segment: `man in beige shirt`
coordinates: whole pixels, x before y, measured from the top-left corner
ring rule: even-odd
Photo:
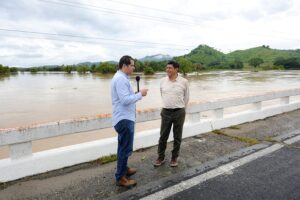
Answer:
[[[189,86],[188,81],[184,78],[178,75],[179,65],[176,61],[169,61],[167,65],[166,70],[168,76],[162,79],[160,83],[160,90],[163,103],[163,108],[161,112],[161,123],[160,136],[158,148],[158,156],[157,160],[153,163],[155,167],[159,167],[164,163],[165,159],[165,151],[167,146],[167,142],[170,132],[172,126],[173,124],[173,133],[174,141],[173,145],[172,156],[170,166],[174,167],[178,166],[177,159],[179,155],[180,148],[182,137],[183,126],[185,118],[185,109],[188,103],[189,99]]]

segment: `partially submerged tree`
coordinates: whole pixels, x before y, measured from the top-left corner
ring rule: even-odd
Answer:
[[[193,63],[187,59],[182,57],[178,59],[178,63],[180,64],[180,69],[179,67],[180,71],[184,74],[182,75],[186,75],[186,73],[191,72],[193,69]]]
[[[263,59],[259,58],[251,58],[248,63],[250,63],[248,64],[256,68],[258,66],[263,63],[264,63]]]

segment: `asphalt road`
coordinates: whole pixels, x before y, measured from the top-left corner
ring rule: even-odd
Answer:
[[[195,199],[216,200],[220,199],[225,200],[234,200],[238,199],[245,200],[257,200],[261,199],[268,200],[300,200],[300,142],[296,142],[290,146],[286,146],[272,153],[255,160],[249,163],[234,169],[231,173],[226,173],[225,175],[221,175],[197,185],[167,198],[167,199],[172,200],[187,199],[191,200]]]

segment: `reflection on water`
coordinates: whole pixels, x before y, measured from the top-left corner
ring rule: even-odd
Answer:
[[[69,74],[67,73],[39,73],[35,74],[25,73],[20,73],[16,75],[0,77],[0,128],[6,128],[66,119],[75,118],[111,112],[110,82],[113,75],[91,74],[79,74],[75,73]],[[191,101],[205,101],[229,97],[261,93],[272,90],[285,89],[289,89],[299,87],[300,75],[300,71],[267,71],[259,72],[237,71],[217,71],[203,72],[187,76],[190,84]],[[149,76],[141,75],[140,87],[147,87],[149,90],[148,96],[137,104],[137,108],[142,109],[161,106],[159,87],[160,78],[164,77],[166,73],[159,73]],[[135,74],[130,78],[135,91],[136,89]]]
[[[13,77],[19,75],[16,73],[11,73],[13,74],[5,75],[0,75],[0,82],[3,81],[8,80]]]

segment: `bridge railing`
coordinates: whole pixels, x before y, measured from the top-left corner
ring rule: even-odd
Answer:
[[[4,129],[0,129],[0,146],[4,146],[8,145],[10,158],[0,160],[0,182],[4,182],[21,178],[27,176],[36,174],[94,160],[100,157],[116,153],[117,145],[117,141],[115,137],[58,148],[35,153],[32,152],[32,141],[82,132],[107,128],[111,127],[111,114],[103,114],[97,116],[71,120],[61,120],[61,121],[24,127]],[[288,90],[264,93],[265,94],[212,101],[190,103],[186,110],[188,116],[184,126],[183,137],[190,137],[198,134],[247,122],[253,121],[300,108],[300,101],[290,102],[290,97],[300,95],[300,89]],[[135,134],[134,149],[144,148],[156,145],[159,137],[159,129],[153,129],[140,132]],[[141,111],[137,111],[137,123],[160,119],[160,108],[156,108]],[[224,114],[226,109],[243,105],[250,105],[248,110],[244,110],[231,114]],[[262,102],[279,99],[279,103],[265,108]],[[212,117],[207,119],[201,119],[201,112],[212,111]]]

